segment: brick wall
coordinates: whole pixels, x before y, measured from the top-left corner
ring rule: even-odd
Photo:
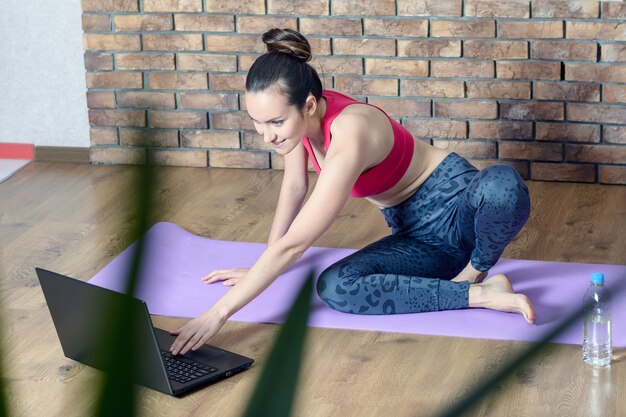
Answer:
[[[494,163],[512,164],[526,179],[626,184],[626,3],[619,1],[425,0],[82,0],[87,94],[91,131],[92,163],[140,163],[147,160],[157,164],[200,167],[282,168],[282,159],[265,146],[246,114],[242,95],[246,72],[264,47],[259,35],[273,26],[298,29],[310,40],[315,58],[313,63],[327,86],[381,106],[420,139],[468,157],[479,168]]]

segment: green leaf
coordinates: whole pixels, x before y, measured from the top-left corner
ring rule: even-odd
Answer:
[[[460,401],[449,409],[440,415],[440,417],[458,417],[470,412],[476,406],[479,401],[493,389],[501,384],[517,370],[525,364],[533,359],[546,348],[559,335],[584,316],[585,306],[581,303],[581,307],[563,319],[559,325],[551,331],[545,334],[538,342],[534,343],[507,364],[503,365],[494,375],[483,378],[486,382],[476,388]],[[618,285],[611,288],[612,296],[614,297],[626,288],[626,280],[622,280]],[[581,301],[583,297],[581,293]]]
[[[134,355],[130,353],[135,345],[133,329],[133,321],[128,319],[131,315],[131,310],[130,298],[137,287],[145,244],[144,239],[144,234],[148,227],[148,221],[150,217],[152,194],[155,187],[153,169],[149,164],[138,168],[128,196],[134,199],[136,214],[135,224],[131,227],[130,241],[136,241],[133,259],[128,272],[127,285],[125,293],[129,296],[123,301],[110,306],[110,311],[102,313],[107,315],[109,326],[103,333],[101,356],[105,365],[105,372],[100,390],[95,413],[99,417],[135,416],[136,389],[133,382],[133,375],[135,371]]]
[[[3,360],[6,357],[3,353],[2,345],[0,342],[0,417],[8,416],[6,389],[4,382],[5,381],[4,377],[4,373]],[[2,333],[2,323],[0,323],[0,341],[4,340]],[[1,313],[0,317],[4,317]]]
[[[243,416],[248,417],[284,417],[289,416],[294,401],[304,345],[306,337],[313,278],[311,272],[305,282],[284,323],[268,358],[251,399]]]

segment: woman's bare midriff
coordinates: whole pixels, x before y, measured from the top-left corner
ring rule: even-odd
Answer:
[[[408,169],[402,178],[393,187],[386,191],[377,195],[366,197],[367,200],[380,208],[392,207],[401,203],[415,193],[426,180],[449,153],[449,152],[432,146],[414,138],[414,150],[412,159]]]

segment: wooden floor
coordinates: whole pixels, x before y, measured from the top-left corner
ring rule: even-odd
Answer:
[[[128,222],[134,217],[126,189],[134,168],[93,166],[82,164],[34,162],[0,185],[0,300],[1,340],[11,416],[86,416],[93,406],[94,385],[98,372],[64,357],[33,268],[43,267],[87,281],[129,244]],[[294,416],[435,416],[467,393],[524,347],[527,343],[311,328]],[[626,187],[531,182],[532,218],[503,256],[523,259],[626,264]],[[153,221],[171,221],[196,234],[216,239],[265,242],[281,180],[281,172],[216,169],[162,168],[159,177],[158,204],[160,212]],[[500,386],[466,415],[479,416],[623,416],[626,405],[626,351],[618,350],[610,371],[596,371],[582,363],[580,346],[554,345]],[[140,411],[142,416],[239,416],[264,364],[264,358],[277,331],[277,325],[230,323],[211,342],[258,360],[252,370],[178,400],[147,389],[141,389]],[[387,228],[377,209],[360,200],[351,200],[331,229],[315,245],[357,248],[387,233]],[[184,321],[179,319],[154,317],[155,325],[172,329]]]

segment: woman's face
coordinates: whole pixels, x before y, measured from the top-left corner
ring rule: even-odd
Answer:
[[[288,105],[284,96],[278,92],[276,88],[269,88],[263,91],[254,93],[246,92],[245,97],[246,105],[248,113],[253,121],[256,131],[263,136],[264,142],[272,144],[277,153],[284,155],[288,153],[296,147],[300,142],[306,130],[306,125],[303,113],[296,108],[296,106]]]

